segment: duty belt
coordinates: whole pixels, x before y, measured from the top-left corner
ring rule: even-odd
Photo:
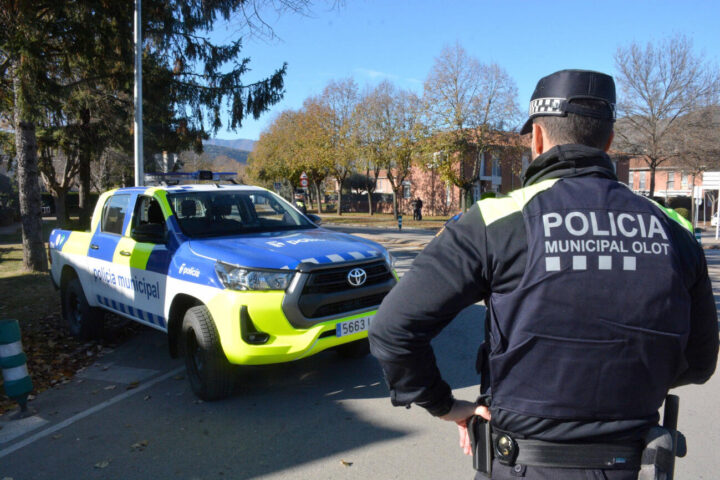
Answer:
[[[516,439],[504,433],[492,433],[495,458],[503,464],[511,466],[515,464],[543,467],[595,469],[624,469],[631,470],[640,468],[643,448],[641,442],[627,443],[583,443],[579,444],[559,443],[526,439]]]

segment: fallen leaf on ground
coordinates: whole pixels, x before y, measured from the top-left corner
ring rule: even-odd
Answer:
[[[128,390],[133,389],[138,387],[139,383],[138,381],[133,381],[135,382],[132,382],[126,386],[126,390]]]
[[[110,460],[104,460],[95,464],[94,467],[98,469],[103,469],[109,466],[110,462]]]
[[[115,385],[110,385],[103,388],[106,390],[113,390],[117,388],[117,386]]]
[[[136,443],[132,445],[131,444],[131,449],[136,450],[142,451],[148,444],[148,440],[143,440],[141,441]]]
[[[353,462],[349,462],[341,459],[341,464],[346,467],[349,467],[353,465]]]

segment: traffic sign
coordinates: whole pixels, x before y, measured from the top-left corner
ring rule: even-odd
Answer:
[[[308,181],[308,177],[305,172],[302,172],[300,176],[300,186],[306,188],[304,187],[308,187],[309,183]]]

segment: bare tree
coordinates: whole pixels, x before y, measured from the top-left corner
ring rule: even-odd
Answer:
[[[675,147],[677,154],[677,165],[681,167],[683,171],[692,177],[690,184],[694,189],[696,177],[706,171],[720,169],[720,107],[714,106],[693,112],[677,120],[677,126],[669,137]],[[691,218],[695,219],[695,195],[692,196]]]
[[[641,157],[650,169],[650,197],[654,194],[656,169],[663,163],[679,154],[674,138],[678,135],[674,131],[680,128],[680,119],[700,108],[713,103],[717,97],[720,83],[717,70],[706,61],[703,56],[694,54],[691,41],[682,35],[663,40],[659,45],[648,44],[643,48],[636,43],[618,49],[615,55],[618,82],[620,89],[618,108],[621,117],[616,126],[616,147],[628,154]]]
[[[490,131],[512,129],[517,126],[519,115],[516,84],[506,71],[497,64],[483,64],[468,54],[461,45],[443,48],[424,84],[424,99],[430,123],[434,132],[431,148],[436,152],[443,152],[445,161],[438,167],[443,177],[461,189],[463,207],[465,207],[467,195],[478,176],[481,156],[488,148],[487,138]]]
[[[358,86],[351,77],[340,81],[331,81],[324,89],[319,99],[320,104],[326,107],[329,113],[327,129],[330,135],[328,149],[331,155],[332,161],[329,174],[336,180],[338,187],[338,198],[337,211],[338,215],[342,215],[342,186],[347,178],[355,170],[358,150],[357,139],[354,130],[353,114],[359,102]]]

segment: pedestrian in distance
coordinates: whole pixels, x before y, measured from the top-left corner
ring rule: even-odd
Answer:
[[[414,200],[413,205],[413,216],[414,220],[418,220],[418,221],[422,220],[422,210],[423,204],[422,200],[418,197]]]
[[[505,197],[483,199],[443,230],[416,259],[412,268],[383,300],[369,331],[371,351],[381,363],[394,406],[420,405],[432,415],[457,424],[462,449],[473,456],[477,479],[624,479],[663,479],[669,467],[668,445],[657,447],[652,438],[670,438],[658,425],[660,408],[670,388],[707,381],[714,371],[718,354],[718,318],[703,251],[694,238],[689,223],[676,214],[637,194],[618,180],[607,152],[612,142],[616,100],[614,79],[606,74],[582,70],[562,70],[540,79],[531,98],[529,117],[520,134],[531,134],[532,161],[525,173],[522,188]],[[464,339],[484,338],[477,359],[481,396],[474,402],[454,398],[450,387],[441,377],[430,342],[463,308],[483,300],[487,308],[484,331],[468,332]]]

